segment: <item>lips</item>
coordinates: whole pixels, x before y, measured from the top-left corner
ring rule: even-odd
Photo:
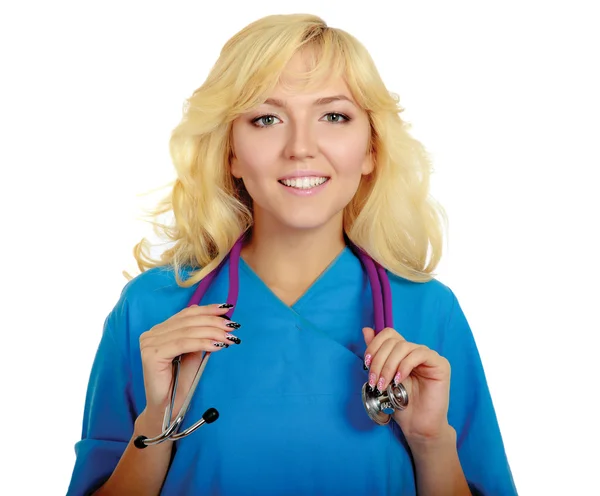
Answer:
[[[304,177],[285,178],[278,181],[283,185],[287,187],[299,189],[310,189],[321,185],[325,183],[329,178],[325,176],[302,176]]]
[[[279,181],[286,179],[291,179],[309,177],[323,177],[327,178],[331,177],[327,174],[325,174],[321,171],[311,170],[296,170],[278,178]]]

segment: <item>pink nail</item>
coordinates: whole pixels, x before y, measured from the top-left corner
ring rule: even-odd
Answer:
[[[379,391],[383,391],[383,388],[385,380],[384,377],[380,377],[378,382],[377,384],[377,388]]]
[[[365,356],[364,363],[367,368],[370,367],[371,362],[372,360],[372,356],[369,354],[368,354]]]
[[[374,387],[377,379],[377,376],[373,373],[372,372],[369,376],[369,385],[372,387]]]
[[[394,382],[396,385],[400,384],[401,379],[401,375],[398,371],[394,378]]]

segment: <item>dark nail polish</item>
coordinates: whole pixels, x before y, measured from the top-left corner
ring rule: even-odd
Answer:
[[[230,323],[226,324],[227,327],[235,329],[239,329],[241,326],[241,325],[235,322],[228,322]]]
[[[236,336],[234,336],[229,334],[225,337],[229,340],[236,344],[240,344],[241,343],[241,339],[240,339]]]
[[[370,370],[369,369],[364,363],[363,365],[363,369],[366,371]]]
[[[366,390],[369,394],[373,393],[373,387],[368,384],[367,383]]]
[[[228,309],[233,307],[233,305],[231,304],[224,303],[226,304],[223,304],[218,307],[219,309],[223,309],[227,308]]]
[[[215,347],[222,348],[228,348],[229,346],[228,344],[220,342],[217,342],[213,343]]]
[[[377,388],[375,388],[374,393],[377,397],[381,396],[383,393]]]

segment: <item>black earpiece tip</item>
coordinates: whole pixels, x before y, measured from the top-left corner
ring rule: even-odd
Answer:
[[[203,415],[202,417],[206,423],[211,423],[217,420],[219,416],[219,415],[218,411],[214,408],[209,408]]]
[[[147,447],[147,445],[142,441],[144,441],[148,438],[146,436],[140,435],[134,441],[134,446],[139,449],[143,449]]]

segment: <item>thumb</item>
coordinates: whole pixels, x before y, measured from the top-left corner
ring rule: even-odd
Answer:
[[[375,332],[373,328],[366,327],[362,329],[362,330],[366,345],[368,346],[375,336]]]

